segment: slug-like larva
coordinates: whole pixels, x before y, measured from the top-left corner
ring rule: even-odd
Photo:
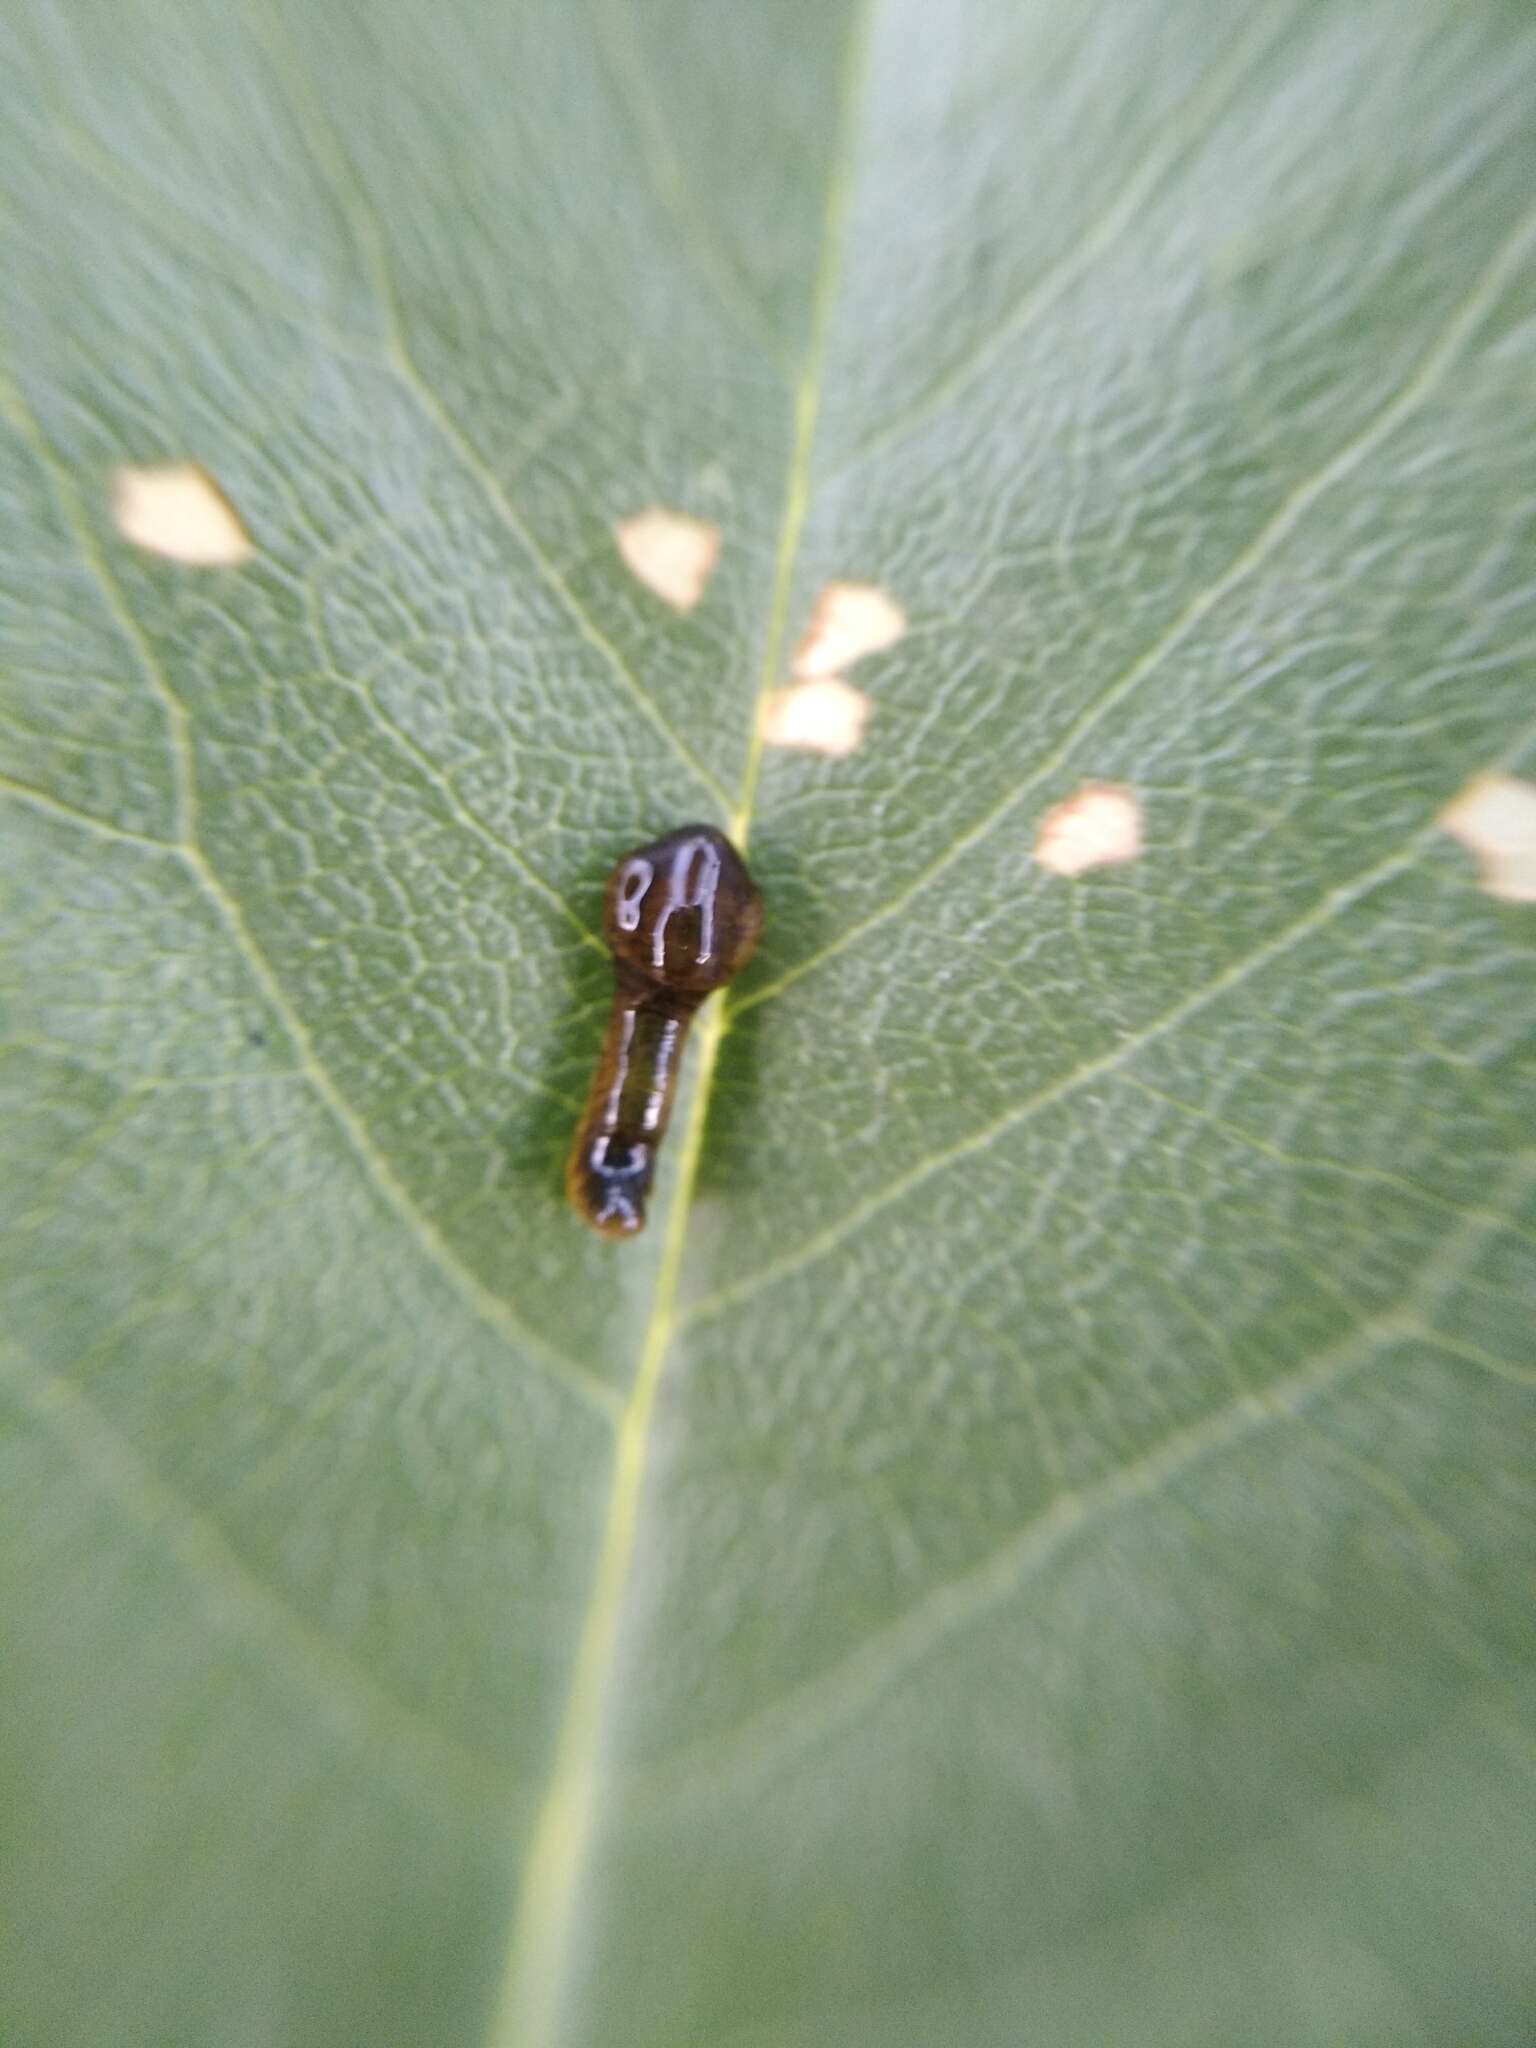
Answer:
[[[616,981],[613,1006],[586,1108],[569,1157],[566,1180],[570,1200],[583,1217],[604,1236],[629,1236],[642,1229],[657,1154],[670,1114],[679,1064],[693,1014],[706,997],[729,981],[751,956],[762,926],[762,899],[739,855],[723,835],[708,825],[688,825],[622,857],[610,876],[605,896],[604,935],[613,957]]]

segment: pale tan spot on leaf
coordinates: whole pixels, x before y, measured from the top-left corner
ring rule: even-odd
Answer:
[[[1136,859],[1142,849],[1140,804],[1133,792],[1116,784],[1089,783],[1049,810],[1042,819],[1035,847],[1035,859],[1054,874],[1077,875],[1098,866]]]
[[[719,529],[712,523],[660,507],[652,507],[614,524],[614,538],[622,558],[634,576],[656,595],[680,612],[690,611],[701,599],[716,565],[722,543]]]
[[[761,726],[766,744],[802,749],[839,757],[852,753],[860,744],[871,708],[870,699],[840,676],[830,676],[795,683],[772,693],[765,702]]]
[[[1476,775],[1439,814],[1437,823],[1479,859],[1481,885],[1493,896],[1512,902],[1536,903],[1536,785],[1508,774],[1491,772]]]
[[[903,610],[887,593],[874,584],[836,583],[825,586],[816,602],[808,628],[797,649],[792,664],[794,674],[802,679],[836,676],[863,657],[892,645],[902,637],[907,623]]]
[[[205,470],[193,462],[144,467],[123,467],[113,477],[111,512],[120,533],[141,548],[195,566],[232,566],[245,561],[254,553],[254,545],[226,495]]]

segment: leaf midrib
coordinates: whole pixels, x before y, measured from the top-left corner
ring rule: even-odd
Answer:
[[[597,1563],[578,1638],[572,1676],[552,1750],[552,1765],[524,1861],[487,2048],[543,2048],[558,2036],[568,1951],[579,1890],[590,1849],[603,1773],[602,1747],[647,1474],[652,1426],[677,1319],[677,1291],[719,1054],[730,1020],[723,1000],[710,1005],[699,1028],[696,1082],[682,1137],[677,1182],[665,1221],[662,1252],[630,1392],[619,1419]],[[795,569],[810,493],[810,477],[830,319],[841,269],[856,131],[873,0],[857,0],[846,36],[803,364],[794,387],[792,436],[763,651],[738,792],[724,829],[744,853],[749,845],[762,759],[762,703],[779,680]]]

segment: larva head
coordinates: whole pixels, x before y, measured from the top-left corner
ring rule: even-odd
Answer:
[[[722,834],[706,824],[681,828],[622,857],[610,877],[605,904],[605,938],[619,965],[650,982],[687,995],[703,996],[724,985],[748,961],[762,925],[762,899],[739,855]]]

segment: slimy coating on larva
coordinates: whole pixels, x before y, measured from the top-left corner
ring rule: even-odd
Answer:
[[[762,928],[762,899],[741,858],[723,835],[708,825],[688,825],[622,857],[611,872],[605,897],[604,934],[615,964],[615,996],[588,1102],[569,1156],[566,1179],[571,1202],[588,1223],[605,1236],[624,1237],[642,1229],[657,1156],[670,1116],[679,1066],[691,1019],[704,998],[730,980],[749,959]]]

